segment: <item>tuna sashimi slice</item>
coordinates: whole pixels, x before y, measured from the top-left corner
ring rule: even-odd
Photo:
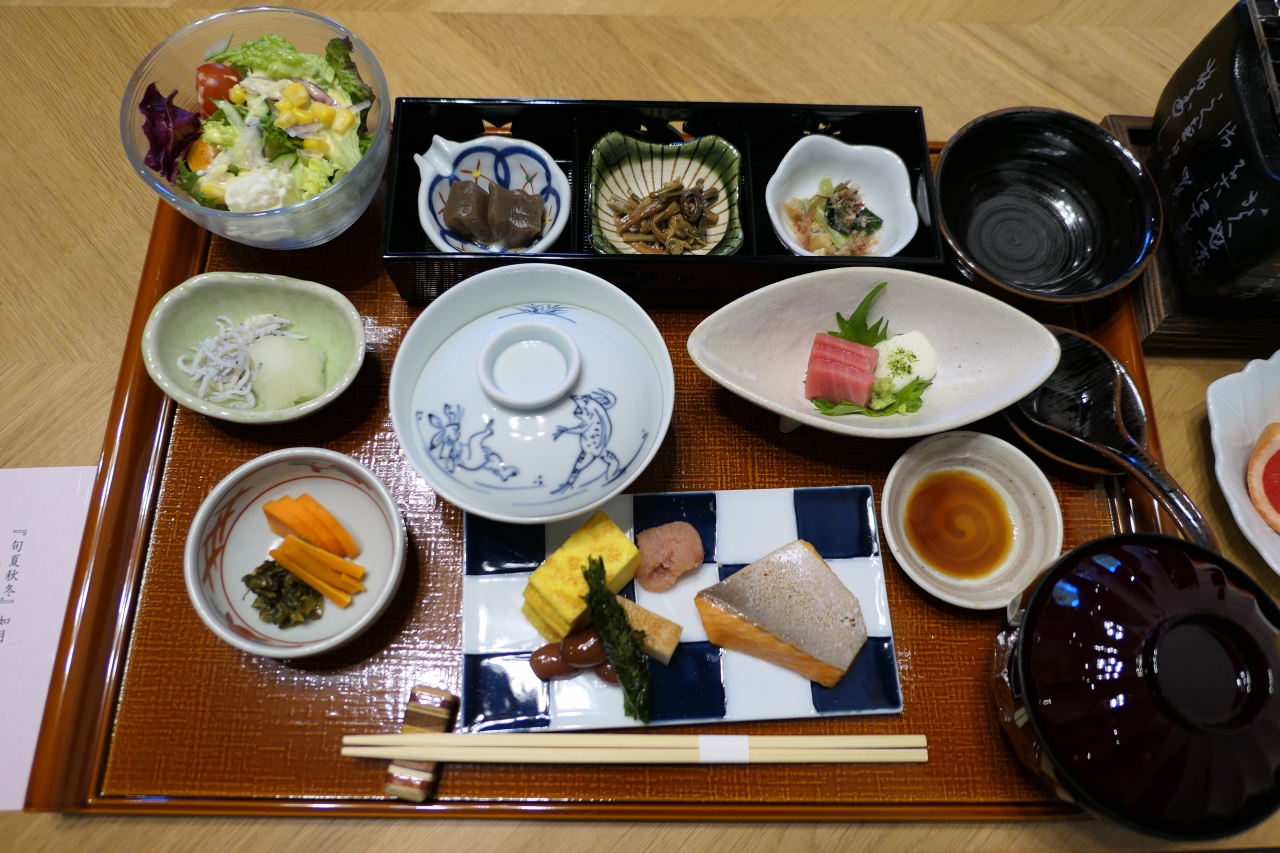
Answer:
[[[824,358],[815,352],[810,358],[805,385],[806,398],[810,400],[821,398],[833,403],[838,403],[848,401],[864,407],[868,405],[875,380],[872,374],[844,364]]]
[[[867,373],[874,373],[879,358],[869,359],[860,354],[851,353],[819,342],[815,343],[811,351],[811,358],[816,357],[836,362]]]
[[[831,360],[838,361],[864,370],[869,373],[874,372],[880,353],[874,348],[840,338],[827,333],[819,333],[815,336],[814,347],[845,354],[843,357],[825,356]]]

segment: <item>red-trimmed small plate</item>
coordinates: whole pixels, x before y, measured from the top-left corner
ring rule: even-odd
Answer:
[[[277,658],[295,658],[319,654],[335,648],[358,636],[386,610],[400,582],[406,551],[406,532],[400,512],[386,487],[365,466],[342,454],[319,448],[287,448],[258,457],[227,475],[202,504],[189,530],[184,555],[184,576],[189,596],[201,620],[224,641],[248,653]],[[316,620],[282,629],[261,619],[253,606],[255,598],[241,579],[263,563],[282,538],[271,531],[261,507],[267,502],[287,495],[296,497],[305,492],[324,505],[353,536],[362,551],[355,561],[365,568],[365,591],[355,594],[346,609],[326,600],[323,615]]]

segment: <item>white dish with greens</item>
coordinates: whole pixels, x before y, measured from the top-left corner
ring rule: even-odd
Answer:
[[[891,150],[877,146],[851,145],[829,136],[813,135],[801,139],[788,151],[766,186],[765,198],[770,220],[780,241],[796,255],[841,256],[894,256],[908,245],[917,232],[919,216],[913,202],[909,172],[901,158]]]
[[[1042,324],[1007,304],[971,289],[930,276],[902,270],[852,267],[815,272],[789,279],[750,293],[709,316],[689,335],[688,350],[697,367],[726,389],[795,423],[849,435],[890,438],[922,436],[957,428],[995,413],[1036,389],[1052,372],[1060,358],[1057,340]],[[931,380],[919,375],[926,359],[911,362],[910,369],[881,387],[884,398],[867,406],[845,405],[843,400],[826,400],[824,406],[808,396],[806,382],[818,337],[834,332],[853,349],[891,342],[896,333],[917,332],[929,342],[937,360]],[[859,331],[873,330],[879,341],[857,340]],[[885,351],[886,365],[910,361]],[[870,301],[866,298],[884,282],[884,287]]]

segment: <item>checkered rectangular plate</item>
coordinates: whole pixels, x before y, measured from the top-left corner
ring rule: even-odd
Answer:
[[[898,713],[902,702],[871,489],[868,485],[835,487],[625,495],[614,498],[602,508],[629,535],[676,520],[689,521],[701,535],[709,561],[662,593],[650,593],[632,582],[621,594],[683,626],[680,645],[668,666],[651,660],[651,724],[801,718],[822,715]],[[584,521],[584,517],[546,525],[509,525],[467,515],[464,522],[463,667],[462,703],[458,732],[619,728],[638,724],[623,714],[621,691],[588,670],[570,678],[543,683],[530,672],[529,655],[546,642],[519,612],[528,575]],[[811,543],[860,602],[870,637],[844,677],[834,688],[823,688],[789,669],[709,643],[693,601],[695,593],[798,537]]]

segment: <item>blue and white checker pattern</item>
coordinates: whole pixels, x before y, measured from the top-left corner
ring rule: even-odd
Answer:
[[[901,712],[902,702],[871,489],[867,486],[628,495],[614,498],[602,508],[633,540],[636,532],[677,520],[689,521],[700,532],[709,561],[662,593],[649,593],[633,583],[622,594],[683,626],[682,640],[669,666],[650,660],[652,681],[651,724],[732,721]],[[584,518],[544,525],[509,525],[467,515],[464,522],[463,663],[462,705],[458,725],[460,731],[617,728],[640,725],[623,714],[620,688],[603,682],[592,671],[544,684],[532,674],[527,659],[545,641],[519,612],[528,575],[583,522]],[[693,601],[695,593],[798,537],[809,541],[859,599],[870,637],[842,681],[826,689],[783,667],[709,643]]]

